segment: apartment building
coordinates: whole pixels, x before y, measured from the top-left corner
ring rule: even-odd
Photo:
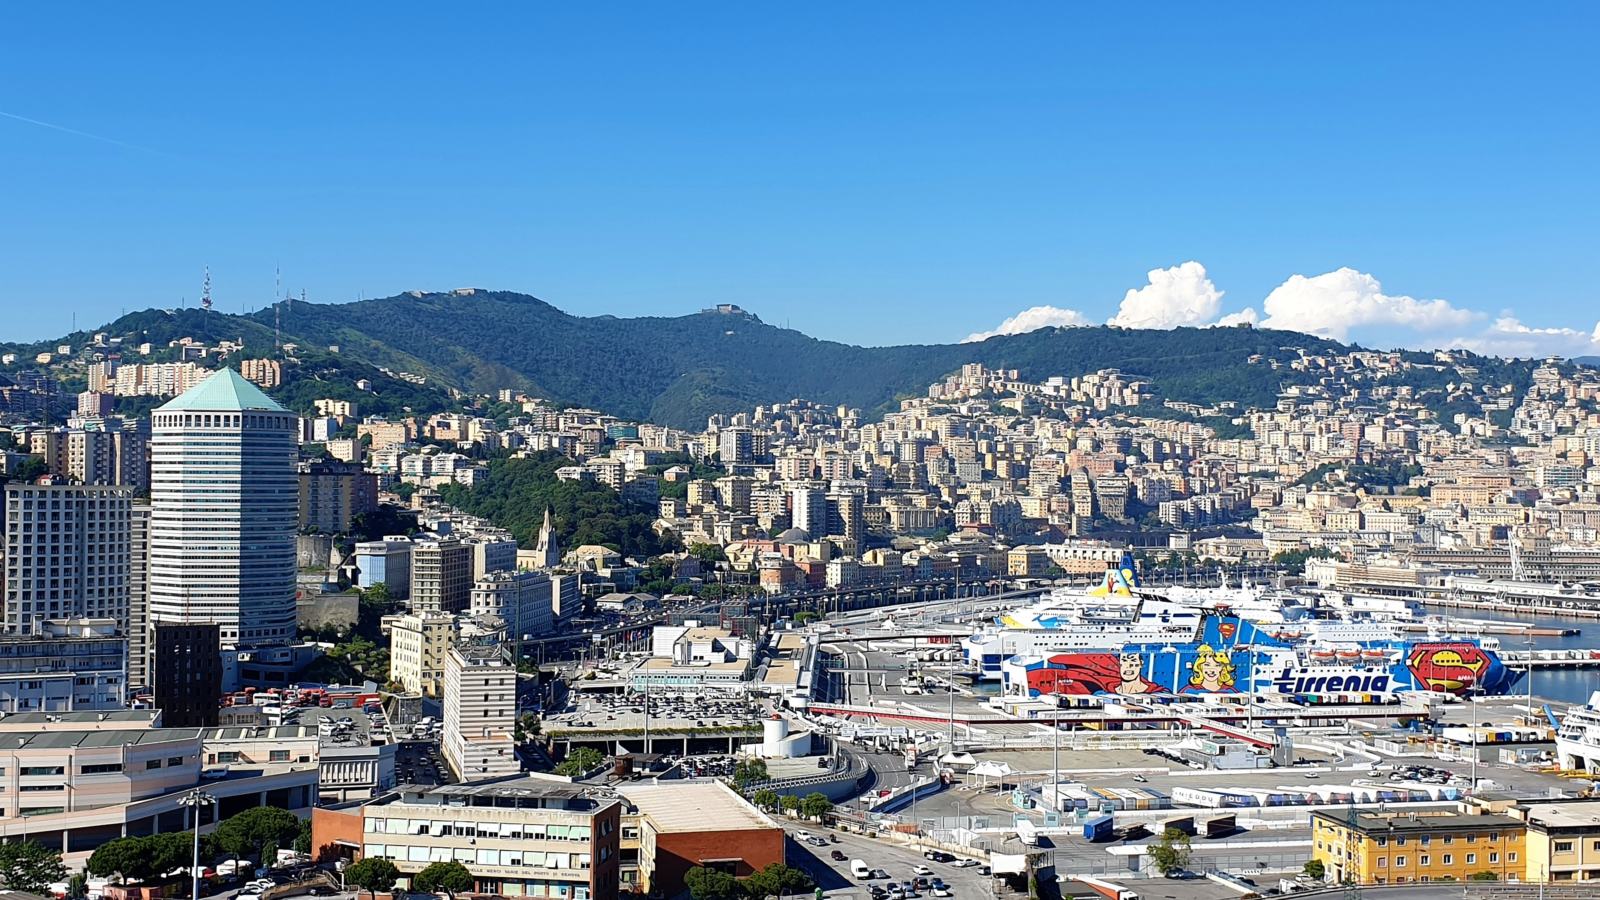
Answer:
[[[341,534],[349,531],[356,517],[377,511],[377,475],[365,471],[360,464],[326,459],[298,463],[299,489],[298,525],[301,531],[315,530],[324,533]]]
[[[446,764],[461,781],[481,780],[516,774],[522,770],[515,752],[514,738],[517,686],[517,671],[501,654],[498,646],[489,647],[456,645],[447,650],[445,658],[442,743]]]
[[[469,610],[472,617],[493,616],[505,623],[505,633],[511,639],[548,634],[553,629],[554,613],[553,587],[559,588],[549,573],[538,571],[493,572],[478,579],[472,591]]]
[[[43,485],[9,484],[4,487],[5,523],[5,588],[4,633],[8,635],[39,634],[45,621],[73,618],[109,619],[126,628],[130,589],[132,488],[57,484]]]
[[[389,677],[410,692],[418,692],[430,697],[439,697],[443,689],[447,653],[454,643],[456,634],[455,617],[448,614],[426,612],[385,617],[384,624],[388,631],[391,651]]]
[[[1498,882],[1523,878],[1527,865],[1526,825],[1512,817],[1465,806],[1455,811],[1383,812],[1368,810],[1312,812],[1313,858],[1322,862],[1333,884],[1349,878],[1361,884],[1411,884],[1449,880],[1461,882],[1492,877]]]
[[[459,861],[474,877],[473,894],[583,900],[615,900],[617,894],[622,803],[612,792],[597,788],[534,777],[427,787],[408,786],[352,810],[318,808],[313,815],[313,844],[359,847],[361,857],[390,859],[407,882],[432,862]]]
[[[473,548],[459,540],[435,535],[417,537],[413,543],[411,562],[410,608],[413,612],[458,613],[465,611],[469,604],[472,586]]]

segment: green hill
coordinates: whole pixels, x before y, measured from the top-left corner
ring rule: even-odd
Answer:
[[[427,376],[429,388],[394,405],[417,407],[452,387],[478,394],[510,386],[554,401],[682,427],[703,427],[706,416],[799,397],[880,413],[968,362],[1018,370],[1027,381],[1115,368],[1153,381],[1164,398],[1207,404],[1232,400],[1246,406],[1271,406],[1284,385],[1308,381],[1312,375],[1246,362],[1251,355],[1288,362],[1300,351],[1338,352],[1347,348],[1333,341],[1292,332],[1236,327],[1159,331],[1096,327],[1047,329],[967,344],[861,347],[811,338],[799,332],[772,326],[747,313],[710,311],[675,317],[575,317],[527,294],[480,290],[448,293],[413,293],[343,304],[279,303],[282,339],[299,344],[303,375],[321,371],[329,383],[370,376],[375,366]],[[134,312],[96,331],[140,335],[158,346],[179,337],[243,339],[250,356],[273,348],[274,311],[270,308],[243,317],[193,310]],[[303,380],[280,391],[296,407],[316,396],[338,396]],[[5,348],[25,352],[57,341]],[[88,332],[58,342],[82,344]]]

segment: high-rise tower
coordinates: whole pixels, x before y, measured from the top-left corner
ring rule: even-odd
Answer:
[[[153,412],[151,440],[151,508],[149,534],[149,616],[152,624],[218,624],[221,646],[245,648],[291,643],[296,633],[296,527],[298,507],[297,447],[298,419],[233,370],[223,369]]]

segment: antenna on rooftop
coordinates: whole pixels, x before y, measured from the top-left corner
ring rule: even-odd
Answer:
[[[210,293],[210,284],[209,267],[207,266],[205,271],[201,304],[202,309],[209,310],[212,308],[212,301]]]

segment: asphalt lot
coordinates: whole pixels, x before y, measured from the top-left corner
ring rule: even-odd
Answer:
[[[945,863],[935,863],[924,858],[919,850],[884,839],[869,838],[853,833],[824,828],[803,829],[796,827],[786,829],[791,837],[786,846],[789,864],[806,870],[821,888],[832,897],[868,897],[868,884],[888,885],[889,880],[902,881],[916,877],[914,866],[923,865],[950,885],[954,898],[989,897],[988,877],[977,874],[979,867],[961,868]],[[870,867],[884,870],[891,878],[858,883],[850,874],[849,860],[859,858]],[[823,838],[836,834],[840,841],[825,847],[810,846],[794,838],[802,830]],[[848,858],[843,862],[832,861],[830,853],[834,848],[842,851]]]
[[[416,784],[423,785],[449,783],[451,779],[448,769],[443,763],[438,743],[430,741],[408,741],[400,744],[396,751],[395,767],[397,781],[402,784]]]

